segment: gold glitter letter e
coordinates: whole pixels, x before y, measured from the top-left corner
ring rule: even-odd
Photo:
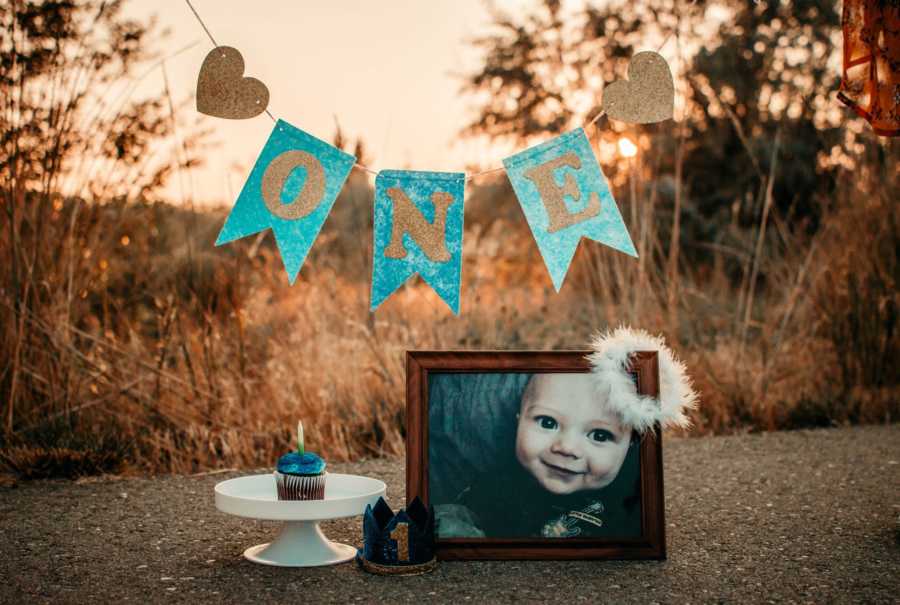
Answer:
[[[539,165],[524,172],[524,176],[535,184],[549,217],[548,233],[552,233],[596,216],[601,212],[600,198],[596,192],[591,192],[587,206],[578,213],[570,213],[564,201],[564,195],[570,195],[576,201],[580,200],[581,194],[576,181],[571,173],[566,173],[562,187],[558,185],[554,176],[554,171],[559,168],[565,166],[571,167],[577,170],[581,167],[581,161],[578,155],[572,151],[564,155]]]

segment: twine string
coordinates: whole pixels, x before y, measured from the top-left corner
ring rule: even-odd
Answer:
[[[370,174],[375,175],[377,176],[378,172],[356,161],[352,167],[357,168],[366,172]]]
[[[204,22],[192,4],[190,0],[185,0],[187,4],[191,10],[213,44],[214,48],[219,46]]]
[[[504,170],[504,167],[498,167],[489,169],[467,176],[466,179],[467,182],[477,177],[488,174]]]

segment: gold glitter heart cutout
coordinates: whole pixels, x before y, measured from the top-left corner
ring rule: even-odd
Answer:
[[[610,119],[629,123],[653,123],[672,118],[673,113],[674,99],[674,85],[672,75],[666,60],[658,53],[651,51],[646,51],[634,55],[629,63],[628,80],[614,81],[603,90],[602,108]]]
[[[231,119],[244,119],[253,117],[265,111],[269,100],[269,90],[259,79],[244,76],[244,61],[240,52],[232,47],[220,46],[213,49],[205,58],[198,77],[196,98],[198,111],[215,117]]]

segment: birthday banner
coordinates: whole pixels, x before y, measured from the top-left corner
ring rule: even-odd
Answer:
[[[561,287],[581,238],[585,237],[598,241],[637,258],[637,254],[617,206],[583,129],[577,129],[503,160],[507,174],[521,205],[557,292]]]
[[[278,120],[216,241],[217,246],[272,228],[289,281],[293,284],[355,161],[354,157],[292,126],[282,120]]]
[[[221,245],[272,228],[289,281],[292,285],[353,167],[376,174],[375,185],[372,276],[370,308],[373,312],[408,279],[418,273],[455,314],[459,314],[466,174],[394,170],[374,171],[358,163],[357,158],[281,120],[276,120],[268,110],[269,92],[265,84],[244,74],[245,62],[239,50],[220,45],[209,35],[214,45],[201,66],[197,87],[197,109],[203,113],[225,119],[247,119],[266,112],[276,123],[215,243]],[[504,159],[503,164],[556,290],[561,288],[581,238],[586,237],[637,258],[635,247],[584,130],[579,128]],[[601,112],[588,125],[593,125],[601,115],[629,123],[654,123],[673,117],[674,87],[669,65],[658,52],[647,51],[636,54],[629,63],[628,79],[611,83],[604,91]],[[199,15],[186,0],[202,25]]]
[[[371,311],[375,309],[414,273],[419,273],[455,314],[459,313],[462,254],[465,173],[450,173],[386,170],[379,173],[375,180],[373,273],[371,295]]]

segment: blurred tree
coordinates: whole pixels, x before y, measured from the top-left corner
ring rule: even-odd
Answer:
[[[4,35],[0,41],[0,90],[4,110],[0,116],[0,176],[20,196],[25,190],[81,193],[81,183],[88,192],[113,196],[144,195],[157,191],[175,167],[171,162],[149,163],[148,156],[173,132],[172,113],[163,93],[134,102],[129,98],[141,77],[134,77],[134,70],[155,57],[148,49],[156,33],[155,22],[141,23],[122,17],[122,1],[72,0],[33,2],[13,1],[0,7]],[[78,183],[89,169],[103,177]],[[196,164],[197,157],[182,158],[185,165]],[[189,150],[197,141],[188,136]],[[66,177],[75,181],[61,182]]]
[[[682,124],[628,125],[602,119],[592,138],[614,144],[623,131],[652,142],[659,163],[654,181],[663,201],[674,197],[673,179],[691,192],[685,204],[682,229],[686,243],[719,241],[747,251],[753,240],[746,235],[759,225],[776,134],[781,131],[779,157],[772,190],[773,213],[792,216],[792,224],[814,229],[834,187],[835,166],[822,161],[841,141],[838,123],[847,112],[835,112],[831,97],[840,76],[828,67],[839,31],[839,14],[834,0],[798,0],[790,3],[731,0],[713,3],[678,0],[634,0],[591,4],[563,18],[564,9],[558,0],[543,0],[527,15],[514,17],[493,8],[494,33],[474,41],[484,51],[482,67],[466,77],[462,89],[475,97],[477,116],[465,129],[465,134],[509,139],[524,145],[583,124],[599,112],[603,84],[626,77],[628,60],[637,51],[665,43],[670,57],[678,50],[685,63],[672,62],[677,92],[684,104]],[[617,174],[617,166],[604,166],[611,179]],[[675,165],[680,151],[684,152],[682,171]],[[673,218],[661,211],[662,227]],[[687,144],[679,150],[680,136]]]
[[[474,44],[483,51],[483,67],[465,78],[462,91],[475,95],[479,114],[464,130],[465,134],[508,138],[523,144],[536,136],[552,135],[584,119],[587,110],[599,107],[599,94],[604,82],[623,72],[635,45],[643,39],[645,27],[638,15],[646,10],[646,1],[626,2],[599,8],[589,6],[573,19],[564,19],[560,0],[544,0],[531,12],[519,18],[491,7],[495,33],[474,40]]]
[[[158,153],[164,145],[172,146],[176,122],[175,108],[163,92],[137,101],[130,98],[138,83],[153,70],[134,78],[134,71],[156,57],[148,49],[156,33],[155,22],[140,23],[122,16],[122,1],[70,0],[34,2],[16,1],[0,6],[0,19],[4,34],[0,42],[0,91],[4,108],[0,115],[0,185],[4,194],[6,245],[2,247],[4,263],[11,268],[13,299],[22,302],[28,298],[20,295],[25,266],[33,279],[52,250],[38,245],[52,213],[61,210],[50,202],[57,196],[86,196],[105,201],[113,198],[144,199],[160,191],[173,171],[198,164],[196,151],[203,133],[186,132],[177,148]]]
[[[91,307],[97,307],[99,316],[106,316],[110,306],[107,291],[110,262],[115,251],[127,249],[136,236],[123,237],[121,245],[112,245],[125,202],[153,199],[173,172],[199,163],[197,151],[206,134],[189,128],[177,134],[177,109],[162,82],[164,66],[149,49],[158,41],[155,22],[142,23],[124,17],[122,0],[54,0],[36,1],[14,0],[0,4],[0,100],[0,191],[3,207],[0,219],[0,263],[5,268],[0,279],[0,343],[0,388],[6,403],[4,423],[7,435],[13,430],[15,403],[24,394],[31,401],[44,385],[58,382],[31,378],[47,351],[47,343],[32,322],[40,317],[59,330],[63,343],[71,339],[67,327],[92,316]],[[131,99],[139,83],[147,76],[160,75],[160,92],[140,99]],[[59,381],[67,392],[71,373],[67,367]],[[97,247],[106,241],[102,255]],[[126,288],[137,288],[133,280]]]
[[[840,30],[840,13],[834,0],[795,0],[791,2],[729,2],[727,20],[721,23],[712,42],[704,44],[689,65],[691,100],[700,110],[690,124],[692,137],[697,141],[687,158],[694,181],[691,188],[704,216],[714,216],[718,210],[739,201],[739,221],[743,224],[757,223],[763,195],[757,195],[755,204],[741,203],[745,193],[757,187],[760,192],[764,174],[768,171],[776,131],[781,131],[779,159],[773,194],[774,207],[793,216],[793,224],[815,229],[834,189],[834,166],[824,165],[819,159],[840,142],[839,122],[850,114],[835,110],[834,97],[841,76],[827,64],[837,51],[835,46]]]

